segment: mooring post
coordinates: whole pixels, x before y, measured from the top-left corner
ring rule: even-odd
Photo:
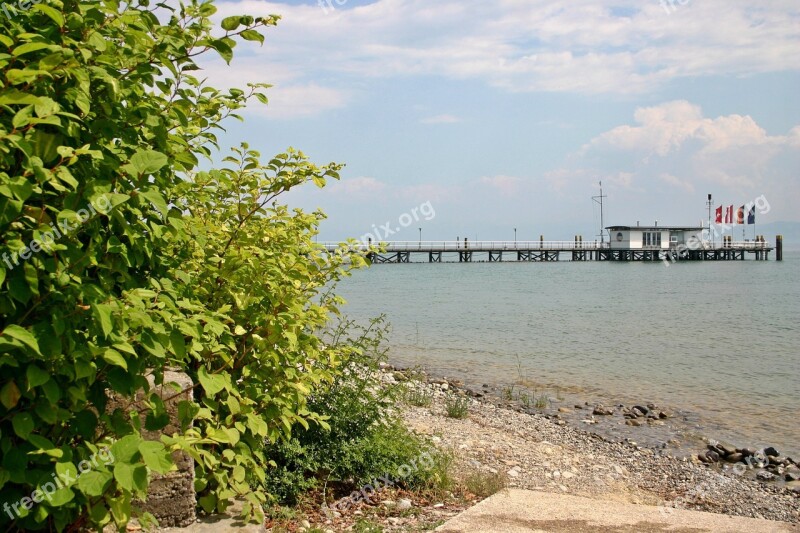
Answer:
[[[776,261],[782,261],[782,254],[783,236],[781,235],[777,235],[776,238]]]

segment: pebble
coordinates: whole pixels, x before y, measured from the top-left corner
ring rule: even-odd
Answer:
[[[396,509],[401,511],[409,509],[413,506],[411,500],[407,499],[399,499],[396,505]]]

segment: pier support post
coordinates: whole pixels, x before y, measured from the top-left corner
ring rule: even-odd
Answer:
[[[782,261],[783,259],[782,249],[783,243],[783,236],[781,235],[777,235],[776,238],[776,261]]]

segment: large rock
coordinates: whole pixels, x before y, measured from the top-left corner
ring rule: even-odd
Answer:
[[[769,472],[765,470],[761,470],[756,474],[756,478],[761,481],[771,481],[775,479],[775,474]]]
[[[777,457],[780,455],[778,451],[773,447],[768,447],[764,449],[764,454],[768,456],[769,457]]]

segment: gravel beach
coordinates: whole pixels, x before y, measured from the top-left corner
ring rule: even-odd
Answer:
[[[664,514],[674,508],[692,509],[724,514],[789,522],[800,524],[800,481],[780,485],[756,480],[749,476],[703,464],[697,459],[672,457],[665,450],[647,448],[632,442],[610,442],[598,435],[570,426],[564,421],[496,406],[490,399],[469,397],[469,417],[464,419],[448,418],[445,412],[445,398],[452,394],[470,396],[467,391],[460,390],[444,380],[408,381],[407,386],[423,390],[433,398],[429,407],[403,406],[403,416],[410,429],[431,437],[438,447],[451,450],[456,454],[458,467],[465,470],[483,470],[505,474],[510,487],[565,493],[580,496],[664,507]],[[389,368],[384,377],[389,382],[406,381],[409,374]]]

